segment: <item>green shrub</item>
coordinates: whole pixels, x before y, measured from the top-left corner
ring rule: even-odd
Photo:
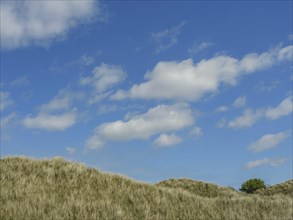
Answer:
[[[240,191],[248,193],[253,193],[257,190],[259,189],[266,188],[266,186],[263,180],[256,178],[252,179],[251,179],[243,183],[240,189]]]

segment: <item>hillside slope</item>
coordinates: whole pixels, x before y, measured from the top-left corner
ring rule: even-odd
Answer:
[[[238,192],[231,189],[225,187],[221,187],[214,184],[202,182],[200,181],[196,181],[189,179],[183,178],[185,179],[171,179],[157,183],[156,186],[171,188],[186,191],[194,195],[195,195],[212,198],[219,197],[230,197],[237,196]]]
[[[283,183],[274,185],[263,189],[260,189],[255,192],[256,194],[265,195],[278,195],[276,194],[290,195],[293,199],[293,180],[290,180]]]
[[[206,197],[184,189],[167,187],[158,185],[139,183],[121,176],[102,173],[94,169],[60,159],[44,160],[32,160],[27,158],[11,157],[0,160],[1,177],[0,182],[0,219],[292,219],[292,198],[285,195],[266,196],[256,195],[248,196],[236,193],[230,196],[220,196]]]

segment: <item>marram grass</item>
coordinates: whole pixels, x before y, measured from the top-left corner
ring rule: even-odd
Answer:
[[[268,189],[269,194],[263,192],[251,195],[247,195],[230,189],[188,179],[170,180],[164,181],[155,185],[137,182],[121,176],[102,173],[92,168],[88,168],[80,164],[72,163],[59,158],[50,160],[35,160],[19,157],[11,157],[0,160],[1,179],[0,184],[0,219],[28,219],[32,220],[49,219],[76,219],[80,220],[87,219],[171,219],[221,219],[226,220],[231,219],[250,219],[254,220],[263,219],[292,219],[293,215],[292,200],[292,181],[286,182],[284,186],[280,185],[275,189]]]

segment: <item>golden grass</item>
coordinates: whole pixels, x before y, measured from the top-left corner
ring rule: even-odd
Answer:
[[[277,194],[290,195],[293,199],[293,180],[289,180],[281,184],[277,184],[273,186],[268,187],[263,189],[260,189],[255,192],[256,194],[265,195],[273,195]]]
[[[92,168],[88,168],[82,165],[68,162],[60,158],[49,160],[32,160],[27,158],[11,157],[0,160],[1,177],[0,184],[1,195],[0,200],[0,219],[92,219],[220,219],[292,219],[292,197],[282,194],[268,196],[258,195],[247,195],[225,188],[210,184],[185,179],[164,181],[155,185],[137,182],[121,176],[102,173]]]

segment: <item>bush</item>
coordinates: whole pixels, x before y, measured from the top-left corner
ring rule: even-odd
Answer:
[[[259,189],[266,188],[266,186],[263,180],[256,178],[252,179],[251,179],[243,183],[240,189],[240,191],[248,193],[253,193],[257,190]]]

